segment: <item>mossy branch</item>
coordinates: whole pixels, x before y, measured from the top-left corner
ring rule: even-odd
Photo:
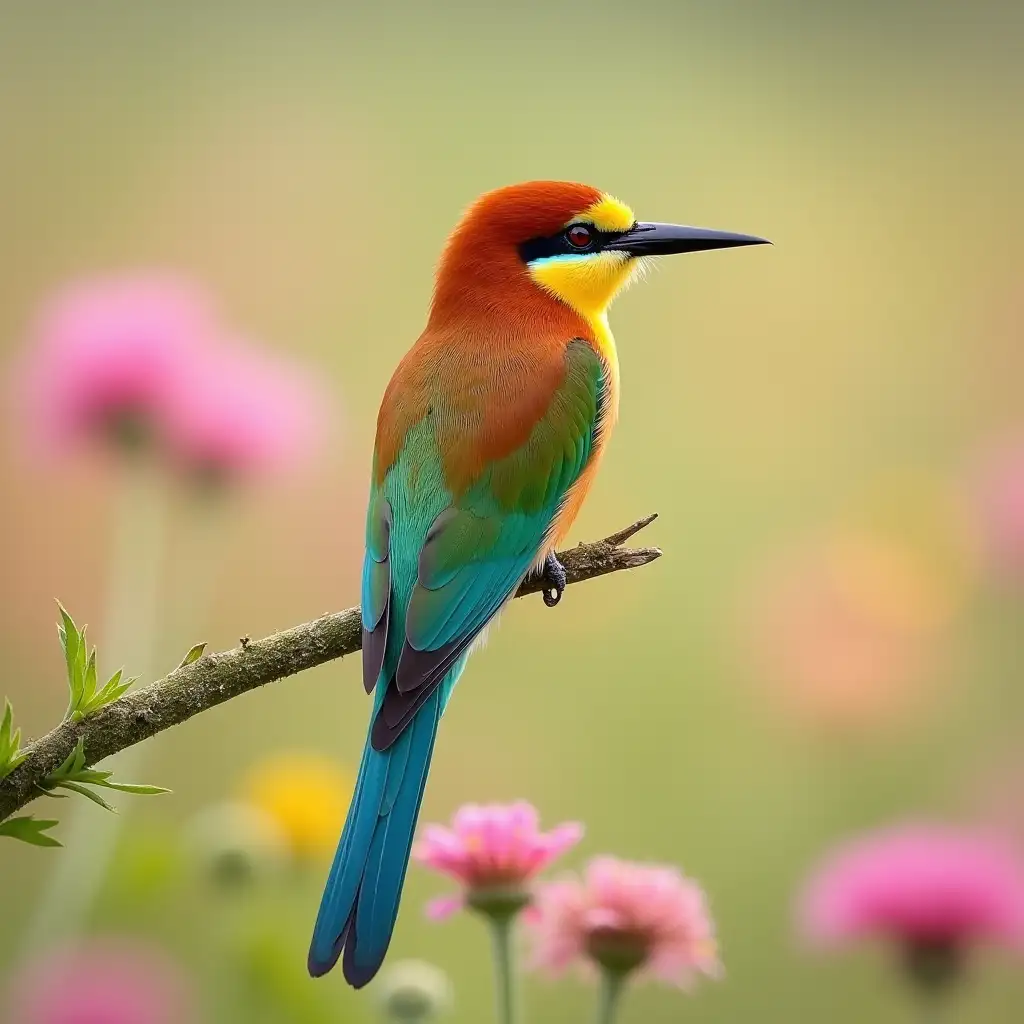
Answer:
[[[64,763],[81,743],[86,767],[252,689],[361,650],[361,624],[359,607],[352,607],[254,641],[244,639],[238,648],[189,660],[201,647],[194,648],[176,670],[151,684],[126,693],[89,715],[66,721],[22,750],[23,758],[0,782],[0,822],[41,794],[43,781]],[[662,555],[659,548],[626,548],[624,543],[657,518],[653,514],[606,538],[558,553],[570,584],[645,565]],[[529,576],[515,595],[519,598],[543,590],[541,579]]]

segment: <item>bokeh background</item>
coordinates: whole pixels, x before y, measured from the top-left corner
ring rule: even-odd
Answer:
[[[392,368],[421,328],[439,246],[466,203],[489,187],[540,176],[587,180],[622,197],[641,216],[764,234],[776,247],[675,258],[618,301],[612,316],[624,381],[620,425],[574,539],[593,539],[657,510],[646,538],[666,551],[652,567],[575,587],[555,613],[535,599],[518,603],[471,667],[443,725],[422,820],[444,820],[463,801],[528,797],[549,821],[582,819],[588,833],[574,861],[597,851],[680,864],[708,890],[728,977],[690,997],[653,986],[630,994],[624,1021],[907,1020],[908,1007],[877,951],[829,959],[803,950],[792,926],[794,893],[823,848],[858,831],[905,818],[1014,818],[1024,777],[1020,642],[1024,589],[976,513],[981,466],[1024,422],[1024,262],[1022,9],[1006,3],[600,2],[453,5],[55,1],[0,4],[0,353],[14,365],[39,302],[70,278],[142,267],[173,268],[204,283],[242,333],[305,365],[330,397],[330,432],[302,473],[237,487],[204,528],[202,599],[191,600],[188,503],[169,491],[162,536],[159,633],[146,677],[162,675],[199,639],[220,649],[355,602],[375,410]],[[189,871],[195,815],[251,789],[250,774],[273,755],[328,786],[313,754],[351,778],[368,714],[356,660],[348,659],[239,698],[147,743],[131,773],[174,790],[160,799],[117,797],[124,818],[86,930],[145,938],[184,965],[205,1020],[372,1021],[372,996],[347,992],[339,976],[306,983],[303,959],[326,865],[318,857],[286,877],[227,896]],[[13,403],[3,426],[0,522],[0,685],[30,737],[57,723],[67,703],[53,598],[87,623],[109,671],[132,657],[130,637],[111,651],[110,570],[122,478],[102,460],[36,458]],[[458,990],[453,1022],[490,1019],[490,963],[478,921],[428,924],[420,909],[444,884],[411,868],[393,952],[428,957],[450,973]],[[0,967],[14,972],[56,866],[81,854],[0,841]],[[983,958],[956,1004],[957,1020],[989,1024],[1017,1019],[1024,996],[1019,960]],[[585,1020],[593,995],[583,982],[529,980],[530,1020]],[[100,809],[66,800],[55,809],[113,827]]]

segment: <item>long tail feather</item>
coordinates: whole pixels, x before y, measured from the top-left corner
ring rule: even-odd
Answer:
[[[421,801],[431,759],[444,694],[440,689],[426,702],[396,742],[385,751],[374,750],[368,736],[352,802],[324,892],[308,956],[308,972],[315,977],[329,972],[344,951],[343,972],[349,983],[358,989],[370,981],[381,966],[394,928]]]

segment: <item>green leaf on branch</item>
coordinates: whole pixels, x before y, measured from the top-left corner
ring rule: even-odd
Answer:
[[[80,771],[84,769],[85,762],[84,743],[84,737],[79,737],[75,747],[62,764],[47,775],[42,783],[45,787],[48,783],[55,784],[66,778],[72,778]]]
[[[79,629],[65,608],[58,602],[61,620],[58,626],[58,632],[66,663],[69,688],[69,702],[65,720],[78,721],[118,699],[135,682],[134,678],[122,681],[122,670],[118,670],[101,688],[98,684],[97,657],[95,648],[89,650],[86,637],[86,626]]]
[[[131,687],[135,681],[134,677],[122,682],[122,670],[119,669],[104,686],[89,699],[85,703],[80,710],[79,717],[84,717],[115,701]]]
[[[80,795],[95,803],[106,810],[112,813],[116,813],[116,809],[101,796],[97,793],[89,788],[84,784],[71,780],[63,780],[57,785],[69,791]]]
[[[0,721],[0,779],[4,778],[24,761],[28,755],[20,750],[21,731],[13,727],[13,709],[9,701],[5,699],[5,709],[3,717]]]
[[[149,785],[118,782],[112,779],[112,772],[85,766],[84,738],[80,737],[74,749],[60,766],[48,775],[40,785],[48,796],[64,796],[53,791],[59,788],[81,795],[109,811],[115,812],[115,808],[91,787],[99,787],[137,795],[157,795],[170,792],[167,788]]]
[[[199,660],[205,652],[206,642],[194,644],[186,654],[178,666],[179,670]]]
[[[70,718],[81,702],[84,691],[84,678],[85,660],[83,650],[85,639],[84,630],[79,631],[73,620],[62,605],[58,602],[61,622],[58,626],[58,634],[65,657],[70,693],[69,707],[64,719]]]
[[[9,819],[0,823],[0,836],[7,836],[39,847],[60,847],[64,844],[46,833],[58,824],[57,820],[37,819],[33,816],[29,815]]]
[[[86,665],[83,692],[83,700],[96,692],[97,673],[96,662],[96,651],[95,648],[89,653]],[[84,630],[81,638],[84,640]]]
[[[122,783],[113,781],[101,780],[95,780],[92,784],[101,786],[121,792],[138,795],[161,795],[171,792],[169,788],[146,784],[142,784]]]

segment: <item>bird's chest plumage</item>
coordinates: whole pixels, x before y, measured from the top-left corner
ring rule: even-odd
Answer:
[[[560,545],[569,531],[594,483],[598,469],[610,436],[618,417],[620,386],[618,358],[614,340],[605,315],[591,320],[595,349],[601,358],[603,366],[601,397],[590,456],[575,482],[568,491],[553,521],[538,560],[538,565]]]
[[[606,316],[602,316],[591,321],[595,339],[595,346],[606,368],[605,387],[599,431],[606,439],[618,417],[620,387],[619,366],[616,347]]]

